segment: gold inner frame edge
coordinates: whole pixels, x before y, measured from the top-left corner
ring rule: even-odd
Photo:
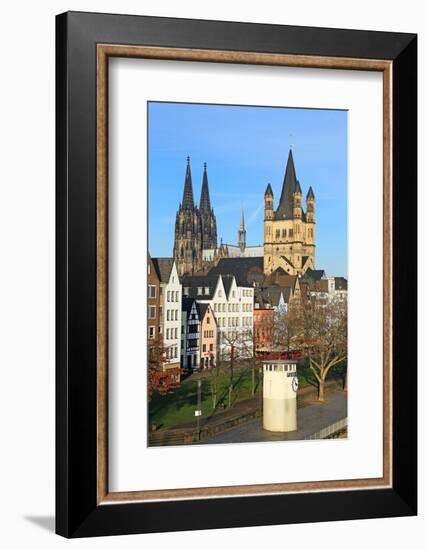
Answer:
[[[97,226],[97,361],[97,505],[107,505],[113,503],[231,497],[287,493],[385,488],[392,486],[392,280],[392,76],[392,61],[364,59],[214,50],[97,44],[97,169],[96,184],[97,206],[96,220]],[[263,484],[232,486],[155,490],[141,490],[125,492],[109,492],[108,487],[108,61],[109,57],[125,57],[153,59],[283,66],[290,67],[377,71],[383,73],[383,380],[383,477],[379,478]]]

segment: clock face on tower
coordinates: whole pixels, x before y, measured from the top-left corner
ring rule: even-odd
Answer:
[[[297,392],[299,385],[298,377],[296,375],[292,380],[292,389],[296,392]]]

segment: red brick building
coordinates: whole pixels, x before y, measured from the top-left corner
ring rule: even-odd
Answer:
[[[274,309],[254,309],[253,313],[254,317],[254,345],[255,353],[262,352],[271,351],[274,337],[274,316],[275,312]]]
[[[155,340],[159,337],[160,317],[159,313],[160,295],[160,281],[150,256],[148,256],[147,288],[147,320],[148,330],[147,337],[150,345],[150,340]]]

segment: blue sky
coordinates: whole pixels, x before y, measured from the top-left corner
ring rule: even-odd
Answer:
[[[324,268],[329,275],[347,275],[347,115],[346,111],[307,109],[168,103],[150,102],[148,128],[149,150],[149,249],[152,256],[172,256],[176,210],[182,198],[187,155],[190,156],[194,196],[199,204],[204,162],[206,160],[211,201],[217,219],[218,241],[237,243],[240,209],[244,209],[248,245],[263,244],[263,198],[267,183],[271,183],[276,208],[278,203],[290,144],[292,144],[296,173],[301,185],[304,199],[311,184],[316,198],[316,268]]]

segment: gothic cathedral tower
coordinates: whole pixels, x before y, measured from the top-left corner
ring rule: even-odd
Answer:
[[[268,274],[280,268],[291,275],[298,275],[304,273],[309,269],[315,269],[315,197],[311,186],[306,197],[306,213],[303,209],[302,202],[302,192],[300,184],[296,177],[293,156],[290,148],[278,209],[274,212],[274,194],[269,183],[264,196],[265,206],[264,233],[264,273]]]
[[[184,187],[183,198],[176,215],[174,250],[174,258],[176,263],[179,276],[186,274],[192,274],[200,269],[202,264],[202,225],[200,212],[194,203],[191,172],[190,165],[190,160],[187,156],[187,163]]]
[[[203,176],[199,209],[201,219],[202,235],[202,246],[203,250],[210,249],[217,249],[217,231],[216,220],[213,209],[211,208],[207,172],[207,165],[205,161],[204,166],[204,171]]]

